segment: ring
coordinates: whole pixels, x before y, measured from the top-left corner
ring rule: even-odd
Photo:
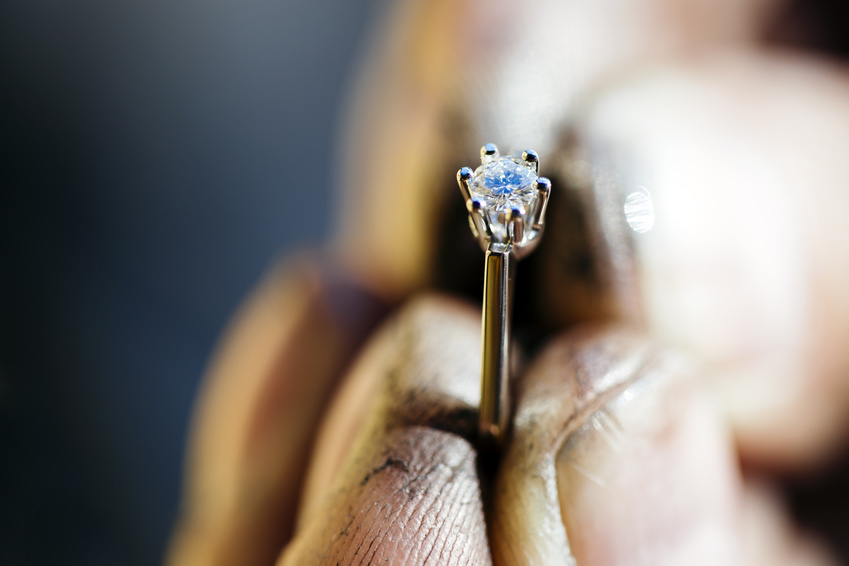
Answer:
[[[550,180],[538,176],[539,157],[535,151],[525,150],[521,157],[501,156],[494,144],[486,144],[481,150],[481,165],[474,171],[467,167],[461,168],[456,175],[469,215],[470,228],[485,254],[484,286],[482,316],[482,364],[481,397],[479,413],[479,432],[483,443],[501,446],[509,423],[510,325],[514,263],[532,251],[538,244],[543,230],[545,213],[551,189]]]

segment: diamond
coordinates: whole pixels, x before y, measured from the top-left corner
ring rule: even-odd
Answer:
[[[502,240],[506,235],[506,227],[499,220],[499,216],[503,214],[508,218],[514,208],[531,217],[535,214],[538,201],[538,193],[535,183],[539,177],[532,165],[518,158],[510,156],[485,158],[483,164],[475,170],[470,185],[471,196],[481,201],[483,211],[493,228],[493,235],[496,240]]]

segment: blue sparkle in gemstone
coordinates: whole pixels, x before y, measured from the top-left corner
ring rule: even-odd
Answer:
[[[537,176],[531,168],[519,159],[505,156],[491,161],[481,166],[475,173],[473,191],[479,193],[483,196],[498,197],[509,197],[517,193],[525,192],[533,183]]]
[[[526,167],[522,166],[515,166],[513,167],[499,167],[492,171],[487,171],[483,180],[483,184],[495,194],[507,194],[528,184],[532,179],[530,173]]]

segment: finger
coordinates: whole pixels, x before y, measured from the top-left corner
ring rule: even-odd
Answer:
[[[264,565],[272,563],[291,533],[300,485],[317,421],[338,377],[357,344],[382,310],[381,303],[349,278],[310,262],[292,263],[273,272],[246,303],[224,339],[206,377],[192,426],[181,516],[168,554],[169,565],[217,564]]]
[[[491,140],[510,150],[535,149],[540,153],[544,170],[562,135],[561,126],[575,118],[577,99],[625,69],[629,73],[645,64],[732,43],[747,42],[757,38],[773,0],[682,1],[642,0],[625,5],[615,1],[587,2],[443,0],[403,0],[395,3],[369,53],[350,107],[342,174],[345,184],[342,224],[336,244],[353,271],[379,280],[387,291],[400,296],[434,281],[468,285],[477,292],[477,271],[466,267],[467,259],[478,252],[467,231],[464,209],[458,198],[453,176],[460,166],[472,163],[481,144]]]
[[[468,439],[475,429],[479,379],[480,320],[478,311],[452,299],[432,297],[412,302],[377,334],[357,363],[328,416],[317,444],[317,456],[310,469],[327,479],[314,484],[305,500],[298,534],[280,560],[279,565],[340,564],[491,564],[474,448]]]
[[[641,336],[624,330],[596,329],[576,332],[556,340],[528,370],[518,386],[514,434],[497,479],[492,531],[493,551],[498,564],[559,564],[604,565],[736,563],[735,511],[739,482],[730,443],[718,419],[695,390],[685,365],[652,347]]]
[[[844,68],[781,54],[759,55],[735,52],[682,67],[666,68],[610,89],[590,105],[578,133],[588,166],[595,171],[586,181],[595,203],[598,240],[611,247],[598,256],[608,286],[619,301],[638,306],[621,308],[643,321],[653,335],[702,358],[730,416],[744,459],[758,464],[789,469],[809,468],[831,457],[845,441],[849,425],[849,352],[842,345],[849,332],[849,240],[841,211],[849,209],[849,93],[849,77]],[[633,194],[644,202],[644,214],[653,214],[650,230],[638,232],[630,229],[623,204]]]

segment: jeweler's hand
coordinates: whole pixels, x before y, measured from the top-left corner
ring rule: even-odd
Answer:
[[[327,368],[339,364],[342,339],[331,305],[313,324],[285,307],[300,299],[306,309],[321,306],[326,298],[316,270],[308,269],[297,284],[271,280],[248,307],[215,366],[196,426],[184,516],[170,556],[170,564],[272,564],[280,553],[279,564],[569,564],[573,555],[581,565],[654,564],[830,565],[819,546],[792,531],[773,495],[759,486],[742,484],[730,435],[687,362],[653,347],[636,332],[608,327],[587,328],[562,335],[541,353],[518,382],[515,428],[499,468],[479,459],[473,443],[479,382],[480,315],[476,306],[443,297],[422,298],[401,309],[370,340],[326,413],[317,436],[313,428],[318,412],[310,396],[289,397],[286,392],[306,386],[313,391],[328,388],[316,366],[302,363],[322,345]],[[302,479],[306,459],[293,449],[311,442],[315,450],[306,480]],[[284,548],[296,501],[300,503],[298,532]]]
[[[518,385],[515,429],[499,468],[477,456],[473,443],[479,382],[480,319],[477,307],[438,296],[413,301],[383,327],[360,358],[323,425],[302,505],[300,530],[277,564],[454,564],[549,565],[577,563],[583,565],[826,565],[830,561],[816,545],[792,532],[771,495],[753,486],[742,486],[731,437],[686,362],[652,347],[639,334],[618,328],[587,328],[558,337],[532,364]]]

